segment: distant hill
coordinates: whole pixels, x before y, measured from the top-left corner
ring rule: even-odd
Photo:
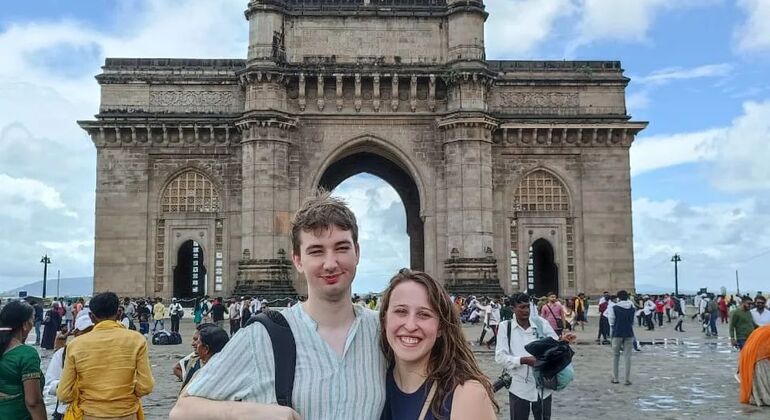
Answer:
[[[92,294],[93,290],[93,277],[76,277],[74,278],[61,278],[59,285],[59,295],[64,296],[88,296]],[[29,296],[42,296],[43,280],[30,283],[17,288],[0,293],[0,295],[7,296],[18,296],[18,291],[26,291]],[[57,296],[57,279],[48,279],[47,285],[46,296],[51,297]]]

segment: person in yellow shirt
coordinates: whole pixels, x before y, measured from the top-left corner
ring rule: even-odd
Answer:
[[[111,292],[96,294],[90,301],[90,315],[95,325],[91,333],[76,338],[68,345],[63,370],[57,390],[57,397],[62,401],[70,404],[65,415],[65,420],[143,420],[144,416],[141,404],[141,398],[151,393],[154,387],[154,380],[149,363],[147,342],[142,335],[127,329],[116,320],[119,306],[118,296]]]
[[[166,315],[166,307],[162,302],[162,298],[156,298],[156,302],[153,307],[153,311],[154,325],[152,331],[154,334],[158,330],[157,327],[160,322],[160,331],[165,330],[164,319]]]

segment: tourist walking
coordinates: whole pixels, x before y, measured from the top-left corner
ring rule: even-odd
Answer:
[[[539,315],[549,323],[556,333],[556,334],[560,336],[564,329],[564,312],[562,304],[559,302],[555,293],[550,293],[548,296],[548,301],[542,308]]]
[[[171,420],[188,420],[207,419],[213,410],[228,413],[228,419],[281,418],[299,418],[318,420],[379,420],[385,403],[385,388],[386,362],[381,352],[378,314],[352,303],[351,288],[359,260],[358,226],[354,215],[343,202],[320,192],[315,198],[305,201],[294,215],[291,225],[292,261],[307,283],[307,300],[281,312],[290,328],[296,343],[296,370],[293,378],[282,376],[281,381],[294,381],[288,407],[275,405],[276,366],[270,337],[262,324],[255,323],[234,335],[222,352],[202,369],[181,395],[170,414]],[[414,346],[414,338],[406,338],[410,345]]]
[[[64,322],[66,326],[68,331],[73,329],[74,327],[73,305],[71,300],[67,300],[64,306]]]
[[[597,344],[610,344],[609,337],[610,339],[610,326],[606,314],[607,307],[609,306],[610,302],[609,296],[601,302],[598,307],[600,316],[598,333],[596,341]]]
[[[230,300],[230,305],[228,309],[228,313],[230,326],[230,336],[234,335],[240,328],[241,318],[240,319],[241,313],[239,304],[234,298]]]
[[[494,420],[497,407],[490,382],[480,369],[466,340],[459,321],[454,312],[452,303],[441,285],[427,274],[403,268],[390,282],[383,296],[383,304],[379,315],[381,326],[380,339],[389,368],[386,379],[386,401],[381,420],[423,419],[465,419]]]
[[[44,314],[45,312],[42,304],[40,301],[36,301],[33,305],[34,311],[34,326],[36,338],[35,343],[36,346],[40,346],[42,337],[42,327],[44,319]]]
[[[162,298],[156,298],[156,302],[153,307],[153,312],[154,324],[152,330],[153,334],[154,333],[159,330],[158,326],[160,323],[160,330],[165,330],[164,320],[166,316],[166,308],[162,301]]]
[[[172,298],[172,302],[168,309],[169,314],[171,323],[171,331],[179,333],[179,325],[181,317],[184,312],[183,311],[182,305],[178,302],[176,298]]]
[[[612,333],[613,370],[612,383],[619,384],[619,362],[621,353],[623,353],[625,373],[625,385],[631,385],[630,377],[631,365],[631,355],[635,340],[633,329],[635,310],[633,303],[628,300],[629,296],[627,291],[621,290],[617,295],[619,302],[612,307],[608,312],[608,321],[611,327]]]
[[[725,324],[728,323],[729,316],[728,309],[728,303],[724,295],[720,295],[718,302],[719,318],[720,316],[721,323]]]
[[[674,296],[674,312],[677,319],[677,322],[674,329],[675,331],[684,332],[682,327],[686,314],[685,312],[686,304],[684,297],[678,296],[680,297]]]
[[[206,302],[205,298],[198,298],[195,305],[194,310],[194,316],[193,320],[196,326],[199,325],[208,314],[208,305]]]
[[[751,313],[753,321],[756,326],[761,327],[766,325],[770,325],[770,312],[766,308],[766,300],[765,296],[757,295],[754,302],[755,308],[751,310]]]
[[[95,324],[91,332],[76,338],[68,345],[63,369],[57,391],[57,397],[62,401],[69,404],[68,413],[72,412],[73,418],[94,417],[101,418],[140,419],[144,418],[141,403],[141,398],[152,393],[154,382],[149,362],[147,342],[144,337],[126,329],[116,321],[119,304],[118,296],[111,292],[96,294],[90,301],[90,315]]]
[[[45,420],[47,416],[42,393],[43,385],[43,375],[40,367],[41,361],[36,349],[25,344],[27,339],[35,324],[35,308],[22,301],[9,301],[0,311],[0,419],[27,420]]]
[[[584,326],[587,321],[588,301],[585,296],[586,295],[582,292],[578,294],[575,303],[576,323],[580,325],[582,331],[584,331]]]
[[[707,299],[708,299],[706,306],[706,312],[708,316],[708,322],[709,330],[706,335],[716,337],[718,336],[717,327],[717,320],[719,316],[719,310],[714,296],[710,294]]]
[[[658,324],[658,328],[663,326],[664,313],[665,309],[665,304],[661,296],[654,296],[655,310],[655,314]]]
[[[645,320],[645,324],[648,330],[654,330],[653,314],[655,314],[656,306],[651,297],[645,295],[644,297],[645,301],[643,309]]]
[[[225,328],[224,327],[224,316],[226,309],[223,304],[222,297],[218,297],[214,299],[214,303],[211,308],[210,312],[212,316],[212,320],[215,325],[221,329]]]
[[[750,299],[743,299],[741,302],[741,306],[733,311],[730,315],[729,320],[729,334],[731,341],[731,345],[739,350],[741,350],[750,334],[754,331],[755,327],[751,314],[751,307],[752,303]]]
[[[42,339],[39,346],[47,350],[53,350],[55,344],[56,336],[60,329],[62,316],[59,313],[59,303],[54,300],[52,308],[47,311],[42,324],[44,328],[43,330]]]

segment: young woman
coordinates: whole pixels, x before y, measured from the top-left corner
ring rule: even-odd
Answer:
[[[19,301],[10,301],[0,312],[0,393],[3,397],[0,401],[0,419],[30,420],[45,420],[47,416],[42,394],[43,384],[43,376],[40,366],[41,361],[36,349],[24,344],[30,332],[34,326],[34,309],[26,303]]]
[[[439,419],[457,420],[462,419],[493,420],[498,407],[489,381],[480,370],[468,345],[447,293],[435,280],[425,273],[402,269],[391,281],[383,296],[380,314],[381,328],[381,346],[390,367],[386,379],[387,398],[382,419],[416,420]]]

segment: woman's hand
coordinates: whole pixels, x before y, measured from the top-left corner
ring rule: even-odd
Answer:
[[[571,332],[565,332],[567,333],[563,333],[561,337],[561,341],[564,341],[570,344],[575,344],[577,340],[577,337],[575,333]]]

